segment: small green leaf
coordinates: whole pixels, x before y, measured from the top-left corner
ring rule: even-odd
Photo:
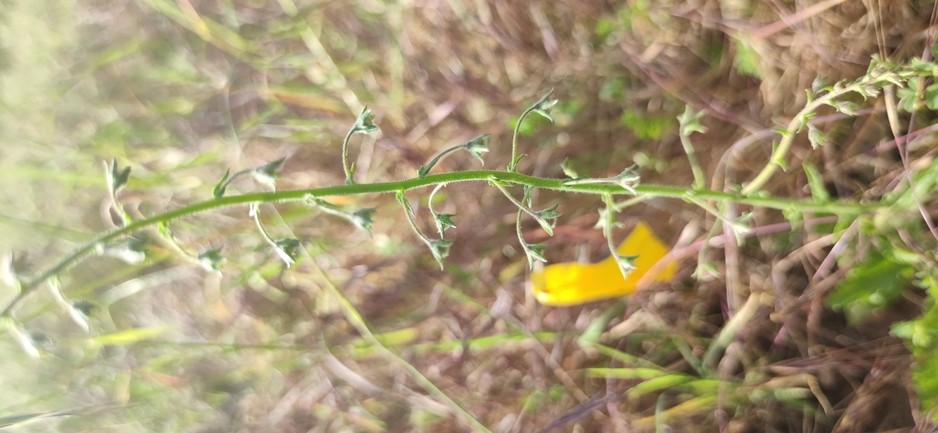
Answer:
[[[227,260],[221,255],[221,247],[218,248],[214,248],[204,251],[197,256],[197,259],[200,265],[207,270],[217,272],[221,272]]]
[[[226,191],[227,183],[230,173],[230,169],[227,169],[220,181],[216,185],[213,190],[213,195],[215,198],[219,198],[223,197]]]
[[[938,110],[938,83],[927,86],[925,90],[924,95],[926,106],[931,110]]]
[[[896,93],[896,94],[900,99],[898,103],[898,108],[906,112],[911,112],[914,110],[917,100],[916,96],[916,91],[912,88],[899,88]],[[909,86],[912,86],[911,79]]]
[[[854,323],[875,309],[883,307],[901,296],[907,282],[907,278],[903,276],[909,266],[895,261],[885,256],[882,252],[874,251],[861,263],[849,271],[846,277],[831,293],[825,300],[827,305],[836,310],[845,310],[849,321]]]

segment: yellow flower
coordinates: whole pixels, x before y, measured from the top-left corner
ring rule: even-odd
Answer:
[[[619,255],[638,255],[635,269],[624,279],[613,256],[598,263],[583,265],[572,263],[563,263],[546,266],[542,271],[531,274],[535,298],[542,304],[554,306],[571,306],[604,299],[624,296],[632,293],[636,290],[638,283],[647,272],[652,271],[652,267],[668,253],[668,247],[664,245],[644,222],[639,222],[630,234],[617,249]],[[654,268],[655,275],[650,275],[647,282],[661,282],[669,280],[675,272],[675,262],[670,262]]]

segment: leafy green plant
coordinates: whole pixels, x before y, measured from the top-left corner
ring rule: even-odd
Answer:
[[[383,194],[394,194],[410,227],[442,268],[454,240],[444,238],[446,230],[459,225],[459,215],[434,211],[432,196],[444,187],[457,187],[460,182],[487,182],[517,208],[516,226],[519,241],[531,268],[536,261],[545,261],[545,245],[527,243],[521,233],[524,220],[531,217],[549,236],[562,215],[562,203],[535,204],[533,192],[538,189],[594,195],[604,202],[600,222],[623,276],[633,270],[635,257],[614,254],[613,228],[619,223],[616,215],[625,211],[625,205],[615,200],[625,196],[631,204],[659,197],[684,200],[729,223],[737,236],[745,235],[748,229],[738,220],[726,221],[724,208],[732,203],[781,210],[789,214],[831,214],[848,218],[888,211],[892,203],[834,200],[822,195],[817,180],[811,182],[817,192],[811,201],[771,196],[763,190],[779,168],[785,169],[796,136],[807,129],[812,146],[824,145],[823,134],[809,122],[820,106],[829,106],[846,115],[856,115],[857,105],[846,98],[850,93],[873,98],[891,85],[902,88],[916,79],[933,75],[934,68],[924,68],[923,63],[896,65],[874,58],[866,74],[855,81],[829,85],[819,82],[808,93],[808,103],[785,127],[776,131],[780,137],[766,166],[749,182],[727,192],[707,189],[705,175],[697,162],[691,137],[696,133],[706,133],[701,114],[686,110],[678,119],[681,141],[695,175],[691,186],[644,185],[636,167],[624,167],[619,175],[608,177],[581,176],[568,165],[564,168],[567,178],[534,177],[517,171],[524,154],[519,151],[523,126],[532,112],[552,122],[550,110],[557,102],[550,91],[521,113],[514,127],[510,157],[505,170],[486,169],[430,174],[440,158],[463,149],[482,161],[489,148],[487,133],[439,154],[408,179],[379,183],[358,183],[354,180],[356,167],[349,162],[350,141],[355,134],[369,134],[378,130],[370,110],[363,109],[343,140],[341,150],[345,184],[298,190],[277,190],[277,180],[281,175],[282,159],[234,173],[227,170],[210,194],[213,198],[142,218],[134,218],[125,211],[119,193],[130,181],[130,167],[120,168],[115,159],[105,166],[108,193],[117,228],[99,236],[35,275],[12,275],[20,291],[0,312],[0,327],[32,357],[41,357],[41,348],[13,312],[26,297],[44,287],[77,324],[90,330],[85,308],[66,299],[59,290],[57,278],[82,261],[115,250],[135,252],[134,258],[144,251],[137,236],[145,228],[158,227],[160,236],[180,255],[213,271],[224,271],[224,259],[219,248],[203,247],[199,253],[192,253],[169,231],[169,223],[192,215],[231,206],[246,206],[262,238],[288,268],[309,257],[306,244],[294,237],[276,238],[268,231],[259,215],[262,206],[295,201],[347,220],[370,233],[377,208],[345,209],[324,200],[329,197]],[[711,343],[702,359],[698,359],[684,344],[673,342],[697,375],[662,372],[660,367],[592,371],[604,375],[622,375],[645,381],[629,393],[636,395],[667,390],[695,395],[683,407],[712,408],[718,393],[726,391],[736,399],[738,390],[753,388],[752,383],[717,381],[714,372],[720,356],[761,305],[768,303],[763,294],[753,293],[753,297]],[[403,367],[432,397],[445,404],[465,422],[481,432],[487,428],[429,381],[372,333],[360,314],[333,284],[329,292],[338,299],[343,314],[368,343],[387,359]],[[418,213],[410,202],[407,194],[432,187],[430,213],[439,237],[422,231]],[[929,309],[921,320],[897,329],[897,333],[930,350],[936,344],[932,334],[917,329],[931,327],[934,313]],[[272,191],[228,195],[228,188],[234,180],[249,174]],[[779,399],[801,394],[811,386],[771,388],[765,380],[763,390]],[[906,265],[880,270],[881,264],[871,264],[869,268],[859,267],[856,276],[887,274]],[[848,290],[833,302],[839,306],[860,300],[855,290]],[[662,134],[664,126],[651,126],[648,134]],[[97,337],[100,344],[126,335]],[[896,295],[892,285],[887,298]]]

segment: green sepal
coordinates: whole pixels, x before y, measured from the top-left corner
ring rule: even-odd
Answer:
[[[634,164],[627,168],[613,179],[616,183],[618,185],[633,195],[637,195],[635,188],[640,182],[639,168]]]
[[[113,158],[110,163],[105,163],[106,167],[106,179],[109,190],[112,195],[116,195],[128,182],[131,169],[130,167],[126,167],[122,170],[120,170],[115,158]]]
[[[536,113],[547,119],[551,122],[554,122],[553,118],[549,115],[549,110],[559,102],[555,99],[550,99],[553,93],[553,90],[551,90],[541,98],[532,106],[531,111]]]
[[[266,185],[273,189],[276,189],[276,184],[275,180],[281,176],[279,170],[286,158],[281,158],[258,167],[252,170],[252,173],[257,181]]]
[[[835,107],[839,112],[850,116],[856,116],[859,108],[858,105],[852,102],[848,101],[834,101],[831,105]]]
[[[546,262],[548,261],[542,253],[548,248],[547,245],[539,244],[526,244],[524,248],[529,266],[529,269],[533,269],[535,261]]]
[[[227,183],[230,173],[230,168],[225,170],[226,171],[220,181],[216,185],[213,190],[213,195],[215,198],[219,198],[223,197],[226,191]]]
[[[570,162],[569,158],[565,158],[563,162],[562,162],[560,166],[564,174],[570,178],[574,180],[582,179],[583,177],[579,175],[573,167],[571,162]]]
[[[677,117],[680,127],[680,134],[686,137],[695,132],[705,133],[709,130],[705,126],[700,123],[700,119],[702,119],[705,113],[702,111],[698,112],[694,112],[690,106],[685,106],[685,110],[681,115]]]
[[[197,256],[197,260],[202,267],[209,271],[220,272],[226,263],[226,259],[221,254],[221,247],[218,248],[214,248],[204,251]]]
[[[521,154],[517,156],[516,156],[513,161],[509,164],[508,169],[508,171],[516,171],[517,166],[521,162],[519,161],[527,155],[525,154]]]
[[[349,169],[348,177],[346,178],[345,183],[347,185],[351,185],[355,184],[355,181],[353,180],[356,166],[354,162],[350,164]]]
[[[612,255],[618,266],[623,277],[627,278],[630,273],[636,269],[636,264],[635,262],[640,255],[621,255],[613,251]]]
[[[482,163],[484,164],[483,154],[490,152],[486,144],[491,134],[484,134],[474,138],[468,142],[463,145],[465,149],[469,152]]]
[[[445,230],[449,228],[456,228],[455,224],[451,218],[457,214],[438,213],[434,213],[435,221],[438,232],[442,238],[443,237]]]
[[[453,240],[441,239],[437,239],[429,242],[428,246],[430,247],[432,255],[440,266],[441,270],[444,268],[443,261],[444,258],[448,257],[451,245],[453,244]]]
[[[814,149],[816,149],[822,146],[827,143],[825,135],[821,130],[811,123],[807,123],[808,131],[808,135],[809,141]]]
[[[535,219],[548,235],[553,236],[553,229],[556,223],[556,219],[560,217],[560,213],[555,212],[559,205],[560,204],[555,204],[549,208],[540,211],[534,212]]]
[[[366,106],[360,114],[352,128],[352,134],[358,133],[363,134],[367,134],[378,131],[379,129],[373,122],[375,116],[371,114],[371,110]]]
[[[289,267],[296,262],[298,255],[300,244],[298,240],[293,238],[285,238],[274,241],[278,255],[285,263]]]
[[[357,227],[371,234],[371,229],[374,222],[372,218],[376,212],[377,208],[366,208],[355,211],[350,215],[349,220]]]

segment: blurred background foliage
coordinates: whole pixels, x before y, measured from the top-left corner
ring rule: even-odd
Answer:
[[[588,368],[614,365],[609,356],[575,343],[614,301],[567,308],[540,307],[526,291],[525,259],[513,238],[515,207],[485,185],[457,185],[437,193],[437,210],[458,214],[457,240],[442,272],[414,237],[390,197],[339,197],[333,203],[350,208],[378,207],[372,238],[343,221],[299,205],[263,206],[260,214],[273,233],[300,238],[316,264],[286,269],[264,242],[241,207],[172,222],[172,231],[192,252],[221,247],[228,263],[220,276],[179,260],[167,246],[145,239],[147,261],[127,264],[113,256],[90,259],[62,276],[63,294],[92,304],[90,334],[79,329],[44,291],[31,297],[15,314],[41,348],[41,360],[30,359],[10,338],[0,337],[0,425],[19,431],[462,431],[468,427],[363,341],[320,287],[333,280],[368,321],[379,338],[494,432],[536,431],[573,409],[578,431],[645,431],[665,422],[677,431],[876,431],[927,426],[929,401],[938,395],[934,313],[925,290],[935,290],[934,276],[920,271],[932,264],[934,246],[916,213],[895,213],[888,236],[889,221],[865,221],[854,229],[826,222],[747,240],[735,252],[711,251],[721,276],[696,282],[691,259],[673,283],[637,296],[624,315],[611,314],[609,325],[631,331],[603,335],[605,344],[653,365],[681,387],[578,406],[625,383],[587,373]],[[698,157],[708,173],[738,185],[766,163],[770,142],[731,148],[740,138],[784,124],[806,104],[806,90],[819,75],[833,82],[862,75],[876,52],[900,63],[925,52],[933,1],[682,1],[328,0],[11,0],[0,3],[0,251],[13,251],[16,273],[29,276],[112,225],[102,166],[112,158],[133,170],[122,197],[130,215],[149,215],[212,197],[212,188],[227,169],[239,170],[286,157],[279,189],[296,189],[343,184],[340,142],[362,107],[371,107],[382,133],[352,141],[357,181],[364,183],[408,178],[436,152],[486,132],[493,134],[486,169],[507,165],[512,130],[522,109],[552,88],[560,102],[553,110],[555,124],[533,117],[522,125],[522,172],[559,178],[565,158],[582,173],[607,177],[636,162],[644,183],[690,185],[692,178],[678,136],[676,117],[688,106],[705,111],[708,134],[695,136]],[[873,114],[826,124],[829,145],[815,151],[801,138],[792,156],[818,166],[821,188],[834,198],[877,200],[901,168],[897,152],[876,150],[892,137],[880,102],[869,102]],[[736,391],[691,381],[694,361],[724,328],[732,284],[773,291],[779,299],[730,345],[737,364],[720,366],[713,374]],[[562,219],[547,253],[551,261],[597,260],[608,253],[596,223],[598,199],[541,192],[537,202],[561,202]],[[700,238],[713,221],[691,204],[656,199],[629,209],[623,222],[646,221],[672,246],[683,232]],[[765,188],[774,195],[811,199],[808,174],[790,169]],[[827,278],[814,281],[837,235],[850,238]],[[754,208],[751,225],[760,227],[787,221],[782,213]],[[919,164],[930,167],[934,138],[926,133],[913,149]],[[471,158],[447,158],[435,171],[478,168]],[[263,190],[262,186],[241,180],[229,187],[229,194]],[[901,338],[918,341],[915,367]],[[936,119],[924,111],[915,126],[927,129]],[[533,222],[525,238],[547,240]],[[0,299],[12,299],[16,289],[3,284]],[[409,197],[422,210],[427,197]],[[732,153],[729,171],[719,161]]]

